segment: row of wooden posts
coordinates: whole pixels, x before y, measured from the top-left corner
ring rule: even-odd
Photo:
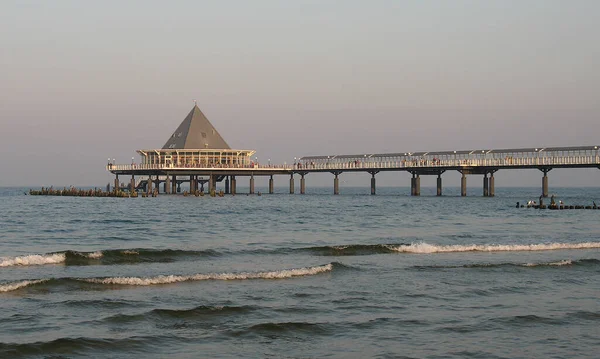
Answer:
[[[51,187],[47,188],[43,187],[39,190],[29,189],[29,195],[44,196],[60,196],[83,197],[108,197],[131,198],[136,198],[140,196],[144,198],[149,197],[157,197],[159,193],[157,189],[154,189],[151,193],[133,191],[131,192],[117,189],[110,191],[106,191],[97,188],[91,189],[81,189],[73,187],[58,189]],[[205,192],[196,190],[194,191],[184,191],[182,196],[205,196]],[[222,190],[218,192],[213,190],[206,195],[213,197],[224,197],[224,193]]]

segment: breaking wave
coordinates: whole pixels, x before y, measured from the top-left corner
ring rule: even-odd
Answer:
[[[547,251],[554,250],[577,249],[596,249],[600,248],[600,242],[566,243],[554,243],[532,244],[527,245],[522,244],[502,245],[498,244],[482,245],[473,244],[469,245],[437,245],[424,243],[414,243],[407,245],[389,246],[395,252],[420,254],[441,253],[468,252],[494,252],[517,251]]]
[[[56,254],[35,255],[31,255],[21,256],[9,258],[4,258],[0,259],[0,267],[23,266],[41,265],[50,264],[56,264],[65,262],[66,257],[64,253],[54,253]]]
[[[77,265],[96,265],[129,264],[155,262],[172,262],[178,259],[189,257],[208,257],[221,255],[217,252],[212,250],[200,251],[175,250],[169,249],[162,250],[148,249],[139,249],[123,249],[116,250],[112,249],[92,252],[67,251],[43,254],[34,254],[22,256],[5,258],[0,258],[0,267],[25,266],[45,265],[52,264]]]
[[[236,280],[259,279],[283,279],[302,276],[309,276],[332,271],[334,265],[331,263],[326,265],[320,266],[276,271],[262,272],[220,273],[206,274],[196,274],[187,276],[171,275],[161,275],[153,277],[118,277],[82,279],[90,283],[143,286],[191,281],[214,280]]]
[[[93,285],[116,285],[145,286],[167,284],[191,281],[218,280],[241,280],[264,279],[284,279],[296,277],[317,275],[322,273],[331,272],[335,267],[342,268],[350,268],[340,263],[331,263],[326,265],[275,271],[257,272],[221,273],[200,274],[186,275],[162,275],[151,277],[118,277],[96,278],[65,278],[29,280],[5,283],[0,284],[0,292],[8,292],[13,291],[37,284],[46,283],[49,287],[64,285],[73,285],[79,287],[83,287]]]
[[[149,249],[140,248],[126,249],[111,249],[91,252],[69,251],[41,254],[35,254],[13,257],[6,257],[0,258],[0,267],[33,266],[58,264],[71,265],[109,265],[147,263],[167,263],[182,260],[196,260],[200,258],[208,258],[219,257],[224,255],[283,254],[307,253],[318,256],[353,256],[396,253],[421,254],[471,252],[539,251],[600,249],[600,242],[561,243],[519,244],[479,244],[457,245],[439,245],[422,242],[418,243],[382,244],[357,244],[294,248],[262,249],[236,252],[209,250]]]
[[[4,284],[0,284],[0,292],[8,292],[20,289],[29,286],[48,281],[45,279],[41,279],[39,280],[25,280],[17,282],[7,283]]]

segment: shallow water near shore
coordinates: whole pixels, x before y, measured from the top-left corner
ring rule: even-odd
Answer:
[[[435,197],[435,188],[422,188],[421,197],[409,197],[409,188],[378,188],[378,196],[370,196],[367,188],[343,188],[340,196],[331,195],[331,188],[313,189],[306,195],[290,195],[281,187],[274,195],[209,197],[160,196],[156,198],[95,198],[24,196],[22,188],[0,188],[0,358],[88,357],[127,358],[201,357],[348,358],[596,358],[600,344],[600,210],[557,211],[514,208],[517,201],[524,203],[539,196],[539,188],[496,188],[496,198],[460,197],[458,188],[445,188],[445,197]],[[600,188],[558,188],[552,190],[567,204],[589,205],[600,202]]]

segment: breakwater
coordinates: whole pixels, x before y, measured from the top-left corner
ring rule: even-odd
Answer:
[[[559,210],[582,209],[589,209],[593,210],[600,209],[595,203],[592,205],[576,205],[554,204],[547,205],[543,204],[521,204],[517,201],[516,208],[523,208],[542,209]]]
[[[64,187],[61,189],[55,189],[54,187],[50,187],[46,188],[43,187],[39,190],[29,190],[29,195],[50,196],[60,196],[83,197],[137,197],[139,193],[135,192],[131,193],[117,190],[113,191],[105,191],[101,189],[96,188],[92,189],[81,189],[73,187]]]

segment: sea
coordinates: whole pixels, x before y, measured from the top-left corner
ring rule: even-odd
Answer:
[[[459,188],[445,188],[443,197],[435,197],[435,188],[423,188],[420,197],[411,197],[409,187],[378,188],[374,197],[368,187],[341,187],[341,195],[333,195],[332,188],[309,188],[307,195],[289,194],[282,186],[275,194],[245,195],[218,197],[185,197],[181,195],[160,195],[155,198],[98,198],[26,196],[27,188],[0,188],[0,358],[536,358],[598,358],[600,354],[600,210],[541,210],[516,207],[516,203],[538,200],[540,188],[496,188],[495,198],[473,193],[461,198]],[[600,203],[600,188],[552,188],[552,192],[567,205]]]

